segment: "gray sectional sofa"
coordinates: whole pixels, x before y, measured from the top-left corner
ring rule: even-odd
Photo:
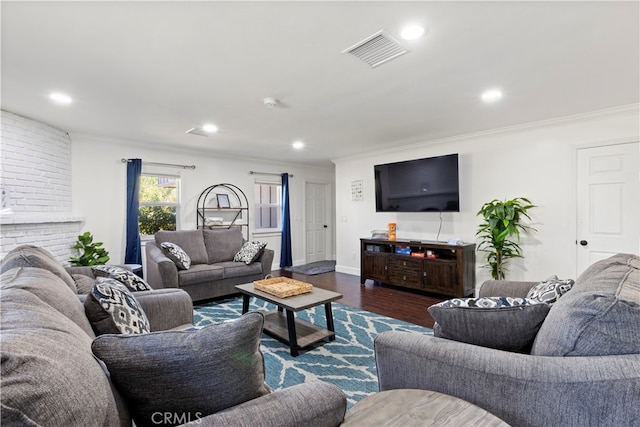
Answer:
[[[640,426],[640,256],[619,254],[593,264],[578,277],[573,288],[555,302],[542,323],[528,354],[499,350],[442,338],[397,332],[384,332],[375,339],[375,354],[381,391],[406,388],[432,390],[458,397],[481,407],[514,426]],[[480,296],[501,296],[524,297],[536,282],[487,281],[480,289]],[[512,327],[505,320],[504,329]]]
[[[146,280],[155,288],[179,288],[185,290],[192,298],[194,302],[230,295],[237,293],[234,286],[262,279],[271,272],[274,254],[273,250],[265,248],[257,259],[248,265],[242,262],[233,262],[234,256],[241,248],[244,242],[241,230],[237,228],[210,230],[160,231],[155,234],[154,241],[146,242]],[[192,262],[188,270],[179,269],[160,247],[163,242],[170,242],[176,244],[186,252]]]
[[[137,426],[189,424],[195,426],[258,425],[298,426],[302,425],[337,426],[344,418],[347,397],[336,386],[320,382],[311,382],[272,392],[264,382],[264,362],[259,346],[264,318],[260,313],[249,313],[236,320],[192,330],[193,312],[191,297],[179,288],[133,292],[148,317],[152,332],[144,334],[106,334],[96,337],[81,300],[89,297],[77,294],[78,286],[85,287],[93,278],[77,273],[90,271],[86,268],[67,270],[42,248],[20,247],[9,253],[2,262],[0,284],[2,363],[0,381],[0,425],[8,426],[132,426],[132,418]]]

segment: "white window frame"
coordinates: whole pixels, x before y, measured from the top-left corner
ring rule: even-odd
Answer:
[[[161,178],[162,177],[176,179],[176,193],[177,202],[147,202],[139,201],[139,207],[148,206],[168,206],[176,208],[176,231],[181,229],[181,222],[180,218],[181,206],[181,177],[179,174],[161,173],[150,171],[143,171],[140,176],[148,176]],[[152,240],[154,236],[140,233],[141,240]]]
[[[263,180],[254,181],[254,196],[258,186],[262,185],[277,186],[278,202],[276,203],[259,203],[257,199],[254,199],[254,205],[253,214],[255,217],[257,209],[263,207],[276,208],[277,216],[277,226],[274,228],[257,228],[254,217],[254,234],[265,234],[269,233],[276,234],[281,234],[282,222],[282,185],[280,181]]]

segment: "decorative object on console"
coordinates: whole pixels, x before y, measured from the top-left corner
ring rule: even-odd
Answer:
[[[70,258],[71,265],[78,266],[89,266],[106,264],[110,259],[108,251],[104,250],[102,242],[94,242],[92,234],[88,231],[78,236],[78,241],[74,244],[73,248],[79,251],[79,256]]]
[[[392,241],[396,240],[397,235],[396,234],[397,224],[395,223],[389,223],[388,226],[388,240],[392,240]]]
[[[371,239],[378,239],[389,240],[388,237],[388,231],[386,230],[373,230],[372,229],[371,234],[372,232]]]
[[[550,309],[549,305],[531,299],[504,297],[485,297],[481,298],[473,298],[451,299],[432,306],[427,309],[436,322],[434,326],[434,336],[486,347],[508,351],[521,352],[528,351]]]
[[[476,236],[480,239],[478,250],[487,253],[487,268],[490,268],[492,277],[497,280],[504,279],[506,272],[506,264],[510,258],[522,258],[522,251],[518,243],[520,239],[520,232],[537,231],[533,228],[522,223],[523,217],[531,219],[527,211],[535,207],[528,198],[520,197],[509,200],[501,201],[495,199],[484,204],[476,215],[481,216],[483,221],[479,226]]]
[[[118,266],[103,265],[92,267],[92,271],[96,277],[104,277],[113,279],[118,281],[125,285],[130,290],[135,292],[138,291],[145,291],[153,289],[147,282],[129,270]]]
[[[170,242],[164,242],[160,245],[167,257],[173,261],[179,269],[184,270],[188,270],[191,265],[191,259],[189,256],[181,247],[174,243]]]

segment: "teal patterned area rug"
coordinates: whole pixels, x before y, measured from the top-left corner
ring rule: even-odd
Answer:
[[[311,348],[302,350],[297,358],[291,356],[287,345],[263,333],[261,348],[265,358],[266,382],[272,389],[278,389],[313,380],[320,380],[335,384],[347,394],[349,408],[361,399],[379,390],[373,348],[373,340],[380,332],[393,330],[433,335],[431,329],[336,303],[332,303],[336,339]],[[237,318],[242,314],[242,298],[239,297],[196,306],[194,310],[194,324],[199,327]],[[296,317],[326,328],[324,305],[296,313]],[[250,310],[274,310],[275,306],[258,299],[251,298]]]

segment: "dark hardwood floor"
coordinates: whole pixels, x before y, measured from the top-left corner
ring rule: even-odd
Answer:
[[[317,287],[341,293],[344,297],[337,301],[342,304],[394,318],[422,326],[432,328],[434,321],[427,311],[427,307],[440,302],[447,298],[441,296],[423,293],[389,285],[374,284],[370,279],[365,284],[361,286],[359,276],[350,275],[342,273],[333,272],[314,275],[305,275],[286,271],[281,269],[272,271],[272,275],[288,277],[310,283]]]

